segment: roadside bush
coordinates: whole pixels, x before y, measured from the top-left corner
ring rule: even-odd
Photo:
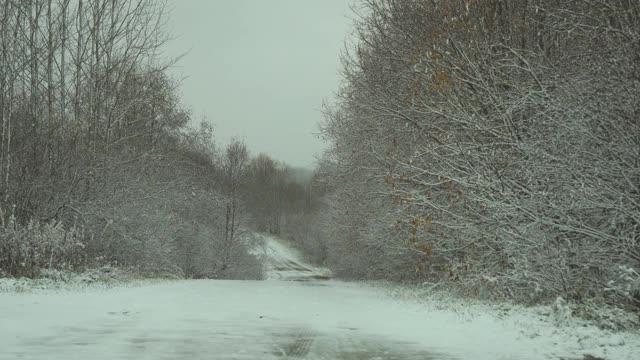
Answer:
[[[375,275],[379,268],[391,278],[414,267],[423,275],[416,278],[432,282],[447,281],[454,286],[525,303],[552,302],[559,297],[574,305],[591,301],[636,311],[640,300],[637,271],[640,267],[640,212],[639,113],[640,46],[640,5],[623,0],[566,2],[542,0],[487,1],[483,2],[360,0],[354,27],[354,47],[343,54],[343,83],[332,106],[326,106],[322,132],[332,146],[327,152],[325,182],[331,189],[332,218],[326,225],[332,234],[329,244],[330,265],[344,273]],[[391,249],[404,247],[410,250],[396,257]]]
[[[83,264],[85,260],[84,251],[85,235],[83,229],[74,226],[65,229],[62,223],[55,221],[44,223],[33,220],[24,225],[18,224],[14,216],[9,216],[8,220],[0,222],[0,268],[2,273],[12,276],[36,277],[44,269],[67,269],[72,270]]]

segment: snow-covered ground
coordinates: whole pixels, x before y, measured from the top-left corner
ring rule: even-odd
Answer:
[[[163,281],[159,279],[144,279],[139,276],[135,272],[125,271],[121,269],[106,266],[101,268],[88,270],[82,273],[77,273],[66,271],[48,270],[40,273],[40,277],[36,279],[22,278],[0,278],[0,294],[7,293],[44,292],[59,291],[77,291],[103,289],[126,286],[130,287],[135,286],[141,286],[160,281]]]
[[[302,256],[294,249],[285,245],[283,242],[264,235],[256,235],[262,237],[262,247],[255,254],[262,258],[265,265],[266,278],[270,280],[298,281],[317,280],[326,280],[331,277],[331,273],[328,269],[316,267],[306,263],[302,260]]]
[[[585,353],[606,358],[640,360],[640,336],[628,333],[611,334],[583,324],[568,322],[566,327],[555,327],[549,317],[530,309],[511,309],[506,312],[490,305],[449,303],[441,300],[416,301],[394,297],[383,287],[327,280],[328,272],[307,265],[290,249],[273,239],[267,239],[266,250],[270,281],[234,281],[212,280],[174,281],[132,288],[86,289],[79,291],[0,294],[0,359],[310,359],[378,359],[466,359],[481,360],[518,359],[582,359]]]

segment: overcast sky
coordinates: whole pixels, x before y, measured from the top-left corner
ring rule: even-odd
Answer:
[[[184,77],[182,89],[184,104],[192,109],[196,121],[203,115],[214,124],[217,141],[224,144],[233,136],[243,139],[253,153],[264,152],[291,165],[311,167],[315,161],[314,155],[321,153],[325,146],[317,137],[317,125],[321,118],[319,110],[323,99],[331,98],[338,86],[339,54],[350,28],[349,11],[350,0],[170,0],[170,31],[177,37],[166,47],[170,56],[190,51],[172,71],[176,76]]]

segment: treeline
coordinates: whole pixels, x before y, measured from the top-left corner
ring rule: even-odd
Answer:
[[[597,300],[625,306],[640,306],[640,14],[640,3],[626,0],[597,1],[517,0],[503,1],[361,0],[356,3],[355,37],[343,57],[343,82],[334,106],[328,106],[322,132],[332,145],[321,165],[322,178],[331,191],[325,198],[328,211],[319,223],[327,246],[327,261],[337,274],[346,277],[411,279],[454,282],[470,292],[485,291],[523,301],[534,302],[561,297],[578,301]]]
[[[250,161],[245,191],[246,203],[250,206],[248,210],[250,227],[255,231],[275,235],[291,241],[307,253],[311,261],[319,263],[324,262],[324,244],[314,231],[317,227],[315,223],[319,212],[323,209],[322,198],[326,190],[319,185],[317,172],[309,169],[291,167],[264,154],[260,154]]]
[[[43,269],[77,270],[108,265],[132,268],[143,275],[227,278],[261,278],[262,266],[251,252],[254,240],[247,231],[251,198],[247,193],[251,174],[264,157],[252,160],[244,144],[236,140],[223,149],[216,145],[212,128],[204,123],[197,129],[190,127],[191,115],[180,104],[176,84],[165,71],[174,61],[160,56],[168,35],[164,29],[167,14],[164,0],[4,0],[0,6],[0,276],[38,276]]]

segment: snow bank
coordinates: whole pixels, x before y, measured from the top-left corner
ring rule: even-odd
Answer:
[[[457,298],[444,291],[382,283],[369,284],[383,292],[388,297],[420,312],[436,314],[441,318],[437,323],[464,324],[464,331],[470,334],[488,332],[493,333],[509,347],[513,346],[515,353],[527,354],[538,353],[540,358],[563,359],[588,359],[587,355],[608,360],[640,360],[640,330],[636,327],[625,330],[607,329],[602,328],[602,323],[596,319],[586,320],[575,315],[575,307],[570,306],[564,299],[559,298],[551,305],[543,305],[528,307],[520,305]],[[626,313],[621,314],[612,309],[602,308],[601,318],[616,318],[616,323],[622,322],[621,317],[634,315]],[[484,344],[488,351],[497,344]]]
[[[41,272],[41,276],[35,279],[25,278],[0,278],[0,293],[19,293],[40,292],[58,290],[80,290],[88,288],[109,288],[117,286],[140,286],[152,282],[161,281],[157,279],[143,279],[134,272],[107,266],[101,268],[87,270],[81,273],[70,272],[54,270],[45,270]]]

